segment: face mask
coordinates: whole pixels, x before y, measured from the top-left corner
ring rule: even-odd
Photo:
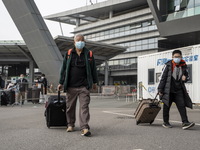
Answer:
[[[173,58],[173,59],[176,64],[180,63],[181,59],[182,58]]]
[[[85,45],[85,42],[83,41],[77,41],[79,42],[75,42],[75,47],[78,49],[83,49]]]

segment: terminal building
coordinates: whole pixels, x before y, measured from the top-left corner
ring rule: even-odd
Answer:
[[[125,47],[126,51],[116,56],[105,62],[105,63],[98,67],[99,71],[100,81],[103,81],[104,70],[106,64],[108,64],[109,76],[109,84],[122,84],[137,85],[137,57],[144,54],[153,53],[158,51],[158,41],[159,33],[152,14],[150,9],[146,0],[110,0],[99,3],[71,10],[66,11],[44,17],[47,19],[64,23],[70,24],[75,26],[73,33],[75,34],[80,33],[85,35],[86,39],[92,41],[97,41],[103,43],[121,46]]]
[[[104,82],[107,84],[122,84],[137,85],[137,60],[138,56],[144,55],[167,50],[177,48],[194,45],[200,43],[200,0],[108,0],[99,3],[61,12],[43,17],[46,19],[76,26],[75,27],[73,33],[75,34],[80,33],[85,36],[88,48],[93,51],[98,63],[98,69],[100,84]],[[30,44],[33,42],[30,37],[39,38],[35,35],[29,37],[26,35],[31,33],[26,30],[26,34],[19,21],[15,21],[18,14],[12,11],[9,11],[15,23],[23,37],[28,49],[31,53],[33,60],[38,56],[33,53],[33,49],[41,50],[41,43],[37,44]],[[62,56],[68,49],[73,48],[73,37],[57,36],[51,43],[55,42],[52,47],[56,45]],[[37,59],[34,64],[48,75],[49,71],[44,69],[47,67],[42,60],[39,64]],[[24,6],[26,5],[18,5],[19,2],[12,2],[13,6],[8,1],[12,0],[3,0],[7,8],[11,10],[13,8],[11,7]],[[50,39],[50,34],[45,35],[41,34],[37,34],[42,37],[48,36]],[[34,26],[32,28],[30,23],[30,31]],[[37,21],[41,23],[41,19]],[[52,51],[56,51],[54,47]],[[30,66],[26,62],[26,66]],[[43,41],[46,42],[44,39],[39,41]],[[37,10],[37,16],[39,14]],[[19,14],[19,15],[23,16],[23,14]],[[5,44],[4,47],[6,49]]]

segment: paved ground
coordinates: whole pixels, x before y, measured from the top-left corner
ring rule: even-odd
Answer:
[[[119,100],[105,98],[103,99],[93,97],[90,105],[91,109],[91,118],[90,122],[92,137],[81,137],[77,122],[76,126],[76,131],[72,133],[67,133],[65,128],[52,128],[48,129],[45,124],[45,119],[43,115],[44,111],[44,105],[39,104],[35,105],[29,103],[21,107],[17,106],[13,107],[0,107],[0,150],[198,150],[200,146],[200,108],[196,106],[194,110],[188,110],[188,115],[190,120],[196,122],[197,125],[193,128],[189,130],[182,130],[181,128],[180,117],[175,106],[173,106],[170,115],[171,122],[174,128],[170,129],[165,129],[161,126],[162,122],[162,113],[161,111],[152,125],[147,124],[143,125],[136,125],[133,116],[134,111],[138,103],[126,103],[124,98]]]

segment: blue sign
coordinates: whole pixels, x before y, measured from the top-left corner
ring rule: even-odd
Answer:
[[[148,87],[148,92],[151,93],[155,93],[156,88],[154,87]]]
[[[172,59],[163,58],[162,59],[158,59],[157,62],[157,66],[161,66],[168,62],[168,61]]]
[[[191,56],[187,56],[183,57],[183,61],[184,59],[185,61],[186,62],[198,61],[198,55],[193,55]],[[163,65],[170,60],[172,59],[163,58],[162,59],[158,59],[157,62],[157,66],[162,66]]]

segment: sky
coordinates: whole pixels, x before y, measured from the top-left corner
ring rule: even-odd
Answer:
[[[90,5],[90,0],[34,0],[42,16],[47,16],[52,14],[61,12],[88,5]],[[3,0],[0,0],[0,40],[23,40],[19,32],[10,16],[2,1]],[[58,35],[62,35],[59,23],[54,21],[46,20],[45,21],[53,37],[55,37]],[[62,27],[64,36],[73,36],[70,33],[74,31],[74,28],[75,26],[64,24],[62,22]],[[105,1],[106,0],[92,0],[93,3]]]

